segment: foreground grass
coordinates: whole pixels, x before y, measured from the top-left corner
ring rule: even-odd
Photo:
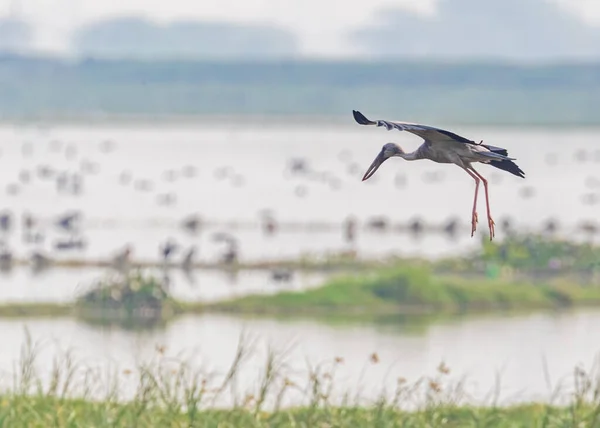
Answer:
[[[264,360],[249,362],[253,353],[252,345],[243,337],[229,367],[224,373],[212,372],[199,368],[157,345],[155,357],[130,368],[118,367],[113,371],[100,370],[78,363],[70,352],[59,354],[42,377],[37,363],[40,349],[28,335],[11,386],[0,393],[0,426],[5,427],[319,427],[545,427],[600,427],[600,379],[597,374],[576,368],[569,389],[555,388],[556,404],[530,403],[502,407],[498,390],[487,403],[475,405],[464,388],[464,381],[452,382],[450,368],[441,362],[433,376],[423,377],[413,382],[399,377],[389,391],[383,383],[380,394],[361,398],[360,385],[357,393],[340,391],[336,386],[338,375],[344,364],[344,358],[338,357],[302,371],[288,367],[284,356],[269,349]],[[372,354],[366,364],[371,365],[381,364],[377,354]],[[248,373],[256,380],[248,382]],[[247,382],[239,382],[241,374]]]
[[[537,404],[532,404],[507,408],[456,406],[438,406],[416,412],[405,412],[380,404],[367,407],[305,407],[269,412],[257,412],[248,408],[238,408],[230,410],[188,410],[153,407],[147,408],[138,403],[122,404],[107,402],[96,402],[39,396],[28,397],[6,396],[1,400],[0,413],[0,424],[9,427],[124,427],[245,427],[398,427],[455,427],[459,428],[478,427],[515,428],[545,427],[550,428],[568,427],[587,428],[600,426],[597,408],[591,406],[569,407],[562,408]]]
[[[255,295],[213,304],[209,309],[241,313],[257,314],[314,315],[382,316],[425,314],[434,314],[487,311],[492,310],[514,310],[592,305],[600,305],[600,287],[581,285],[558,279],[550,280],[537,284],[522,282],[509,282],[498,279],[469,279],[447,276],[433,276],[425,264],[417,267],[386,268],[369,274],[339,277],[319,288],[300,292],[282,292],[271,296]]]

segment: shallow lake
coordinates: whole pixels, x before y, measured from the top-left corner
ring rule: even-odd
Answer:
[[[237,241],[241,262],[326,254],[354,249],[361,257],[378,257],[389,254],[437,257],[477,249],[481,241],[470,237],[469,224],[474,184],[460,168],[423,161],[408,163],[398,159],[387,162],[372,180],[361,182],[361,176],[386,141],[398,141],[407,151],[416,148],[421,140],[409,134],[359,127],[349,121],[348,126],[303,123],[253,124],[242,123],[130,127],[106,126],[4,126],[0,128],[0,209],[13,213],[13,224],[0,228],[0,239],[16,258],[23,259],[36,249],[56,259],[105,260],[131,243],[133,260],[159,260],[159,246],[171,237],[182,246],[175,256],[178,261],[190,246],[197,246],[199,261],[214,262],[221,257],[224,247],[213,234],[228,231]],[[336,356],[344,359],[337,374],[338,395],[350,388],[373,400],[384,386],[393,388],[399,376],[412,380],[434,373],[443,360],[456,380],[467,375],[467,389],[478,399],[493,391],[499,373],[504,401],[548,399],[556,382],[580,364],[590,368],[600,347],[592,332],[600,322],[600,311],[580,310],[575,312],[461,319],[416,329],[409,325],[331,325],[309,321],[255,320],[213,315],[180,317],[163,328],[142,333],[91,326],[74,319],[0,320],[3,344],[0,348],[0,370],[12,372],[28,327],[34,341],[46,343],[38,361],[41,372],[49,372],[58,348],[75,347],[78,357],[93,367],[131,369],[136,359],[156,358],[156,345],[165,345],[169,356],[185,351],[196,364],[204,363],[220,373],[228,369],[242,331],[258,339],[257,355],[248,361],[240,379],[243,391],[255,386],[268,343],[279,349],[294,345],[287,355],[291,371],[302,373],[310,363],[332,362]],[[559,234],[575,239],[587,239],[591,236],[575,228],[581,220],[596,220],[600,193],[598,129],[489,129],[458,127],[452,130],[475,140],[507,148],[527,175],[526,181],[483,164],[478,170],[490,179],[491,208],[498,224],[506,216],[522,229],[539,230],[548,218],[560,219]],[[199,270],[191,280],[177,270],[173,274],[173,294],[183,300],[212,300],[243,294],[312,287],[324,281],[324,274],[296,273],[290,283],[275,283],[266,271],[240,272],[236,278],[217,270]],[[26,267],[0,274],[0,303],[12,301],[72,301],[79,290],[105,273],[97,269],[52,269],[36,275]],[[404,225],[417,218],[437,227],[456,217],[463,227],[455,238],[438,233],[426,233],[417,239],[406,233],[367,231],[361,226],[378,215]],[[75,209],[83,214],[81,227],[71,234],[55,226],[60,216]],[[267,209],[283,227],[270,236],[262,231],[261,217]],[[355,242],[345,241],[342,224],[350,216],[355,216],[359,223]],[[197,234],[185,232],[180,223],[191,215],[199,215],[204,222]],[[83,238],[84,249],[56,250],[58,240]],[[22,214],[34,216],[33,241],[24,239]],[[305,163],[304,173],[291,171],[295,157]],[[324,229],[306,228],[320,221],[332,226]],[[482,197],[479,204],[480,220],[486,215]],[[376,365],[368,361],[373,352],[380,358]],[[553,385],[547,386],[544,360]],[[121,379],[131,391],[131,377]],[[478,228],[485,235],[485,221]],[[289,396],[292,403],[301,396]]]
[[[384,165],[372,179],[361,183],[361,176],[386,141],[398,141],[407,151],[417,147],[421,140],[411,134],[359,127],[351,122],[346,126],[303,123],[252,124],[224,123],[191,125],[181,124],[160,127],[62,126],[43,128],[32,126],[4,126],[0,128],[0,181],[4,187],[0,210],[6,209],[15,215],[15,227],[2,237],[18,258],[25,258],[35,248],[58,258],[97,259],[110,257],[129,243],[134,247],[133,259],[157,260],[160,246],[170,236],[182,245],[175,259],[179,259],[190,245],[198,247],[198,260],[215,261],[221,256],[224,244],[213,239],[216,232],[230,232],[238,242],[239,257],[243,261],[316,255],[353,249],[361,256],[375,257],[389,253],[435,257],[477,248],[480,240],[471,238],[468,227],[474,186],[471,178],[457,167],[424,161],[409,163],[397,158]],[[460,127],[453,130],[476,140],[507,148],[528,176],[525,180],[482,164],[479,170],[490,179],[491,209],[498,224],[503,217],[510,218],[517,227],[539,230],[547,218],[560,219],[563,234],[580,239],[587,235],[575,229],[579,221],[596,219],[600,192],[598,129],[487,129]],[[405,233],[366,232],[360,226],[353,244],[344,240],[342,222],[352,215],[362,224],[377,215],[404,225],[417,218],[430,225],[439,226],[456,217],[462,227],[454,239],[440,233],[427,233],[417,239]],[[54,225],[59,215],[75,210],[84,213],[79,236],[86,240],[83,250],[56,251],[55,244],[71,236]],[[23,242],[21,214],[33,214],[41,241],[34,243]],[[263,210],[269,210],[282,227],[275,235],[265,235],[260,227]],[[197,214],[207,223],[195,236],[181,229],[181,220]],[[284,225],[294,223],[326,222],[332,225],[328,230],[292,229]],[[292,172],[293,159],[302,159],[305,172]],[[486,212],[482,195],[479,210],[482,219]],[[226,222],[237,222],[239,227],[227,227]],[[478,228],[485,235],[485,221]],[[70,192],[76,183],[80,193]]]

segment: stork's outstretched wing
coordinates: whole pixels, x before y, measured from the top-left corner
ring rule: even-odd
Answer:
[[[431,143],[441,143],[447,141],[452,141],[470,144],[476,144],[475,141],[469,140],[452,132],[430,126],[404,122],[398,122],[383,120],[372,121],[368,119],[361,113],[359,111],[353,110],[353,114],[356,122],[362,125],[374,125],[380,127],[384,127],[388,130],[396,129],[400,131],[406,131],[416,135]]]
[[[374,125],[380,127],[385,127],[388,131],[394,129],[410,132],[422,138],[427,142],[431,144],[446,144],[450,142],[479,145],[486,148],[491,152],[490,155],[499,155],[504,158],[491,161],[489,163],[498,168],[503,169],[524,178],[524,172],[515,164],[511,161],[516,159],[508,158],[508,153],[506,149],[500,147],[477,143],[449,131],[425,125],[411,123],[382,120],[371,121],[358,111],[353,110],[353,114],[356,122],[362,125]]]

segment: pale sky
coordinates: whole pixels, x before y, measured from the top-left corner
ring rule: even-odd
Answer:
[[[378,9],[390,7],[402,7],[426,14],[435,14],[437,0],[0,0],[0,14],[6,15],[12,10],[36,26],[36,48],[43,50],[61,52],[68,49],[67,40],[69,32],[81,25],[112,16],[129,14],[144,15],[151,19],[163,22],[186,19],[213,20],[240,22],[267,22],[277,24],[290,29],[298,36],[304,54],[312,56],[346,56],[352,54],[352,46],[347,46],[343,39],[345,32],[372,22]],[[600,25],[600,0],[546,0],[556,2],[568,13],[573,13],[594,25]]]

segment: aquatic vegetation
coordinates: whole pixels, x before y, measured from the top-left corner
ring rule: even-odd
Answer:
[[[119,367],[107,374],[78,363],[71,352],[57,355],[48,376],[42,376],[38,366],[39,347],[27,336],[12,384],[0,394],[0,425],[12,427],[213,427],[287,427],[291,426],[316,427],[350,426],[355,427],[435,427],[439,426],[458,427],[595,427],[600,423],[600,378],[597,372],[577,367],[568,381],[550,391],[550,402],[512,404],[503,402],[497,389],[485,400],[470,399],[464,380],[455,381],[451,368],[441,362],[433,374],[410,381],[402,377],[392,380],[390,390],[383,386],[374,399],[361,396],[361,389],[344,391],[338,387],[340,367],[344,365],[344,357],[340,356],[304,371],[293,370],[286,365],[285,354],[269,350],[258,371],[255,364],[247,363],[254,347],[242,337],[228,370],[221,374],[199,369],[186,360],[171,354],[169,349],[157,345],[155,357],[134,367]],[[257,381],[243,391],[237,387],[237,380],[247,369],[257,374]],[[376,352],[365,360],[365,375],[372,366],[384,364]]]
[[[496,279],[433,275],[428,265],[421,265],[377,269],[369,273],[350,276],[339,276],[319,288],[297,292],[288,291],[269,296],[249,296],[213,304],[207,308],[238,313],[267,314],[283,314],[356,316],[362,314],[377,316],[400,314],[421,314],[454,313],[470,311],[546,308],[563,307],[573,305],[600,304],[600,287],[590,287],[558,280],[535,283],[529,282],[513,282]]]
[[[251,295],[218,302],[180,301],[170,296],[165,281],[143,270],[133,271],[126,275],[118,274],[106,276],[91,284],[73,304],[31,303],[13,303],[0,305],[0,317],[76,316],[85,321],[102,325],[117,324],[123,327],[152,327],[166,322],[176,316],[188,313],[219,312],[240,315],[264,315],[286,319],[310,317],[333,323],[368,322],[420,325],[425,327],[437,318],[493,311],[514,311],[600,305],[600,287],[563,275],[537,278],[502,276],[498,278],[464,274],[458,269],[447,269],[441,274],[437,265],[426,261],[413,260],[409,262],[397,260],[389,265],[359,269],[335,276],[320,287],[302,291],[284,291],[271,295]]]
[[[78,315],[88,320],[104,323],[109,322],[115,322],[135,324],[156,323],[172,316],[174,312],[174,303],[167,291],[167,284],[162,280],[152,275],[139,270],[121,274],[115,274],[101,279],[93,283],[75,302],[75,310]]]
[[[600,247],[587,242],[578,242],[560,239],[546,235],[528,234],[510,234],[503,239],[491,242],[487,240],[482,240],[482,247],[474,252],[463,257],[452,257],[435,264],[441,269],[450,269],[463,272],[480,272],[491,266],[502,268],[507,267],[520,272],[540,272],[556,275],[571,273],[586,273],[590,275],[600,271]]]

